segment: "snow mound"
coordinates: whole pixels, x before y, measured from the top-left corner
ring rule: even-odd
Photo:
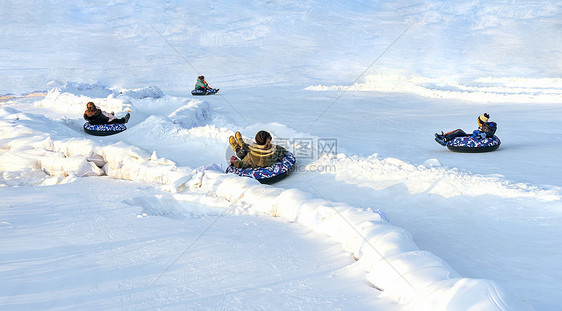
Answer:
[[[9,185],[47,185],[59,183],[68,177],[98,176],[103,174],[102,170],[95,164],[87,160],[93,153],[93,147],[91,143],[85,140],[81,142],[75,139],[53,140],[50,135],[32,128],[38,125],[47,128],[46,123],[13,109],[3,108],[0,111],[0,169],[2,173],[0,184]]]
[[[112,92],[106,97],[91,97],[81,94],[78,95],[70,92],[64,92],[57,88],[56,88],[48,91],[48,92],[45,98],[39,101],[35,102],[35,106],[46,108],[61,112],[72,112],[76,114],[81,114],[85,111],[87,103],[91,101],[99,108],[105,111],[119,113],[117,112],[132,111],[133,106],[129,99],[123,98],[116,98]],[[98,93],[97,95],[102,95]]]
[[[77,96],[83,96],[93,98],[102,98],[107,97],[115,93],[114,91],[110,89],[105,86],[98,83],[94,84],[90,84],[77,82],[67,82],[59,88],[55,88],[61,93],[66,93],[73,94]]]
[[[133,110],[133,105],[132,100],[150,99],[151,100],[163,98],[165,95],[157,86],[150,86],[131,90],[125,89],[115,90],[99,84],[91,84],[72,82],[66,82],[63,86],[53,88],[43,95],[45,99],[35,102],[35,106],[52,109],[56,111],[82,113],[85,109],[86,103],[91,101],[103,110],[109,112],[129,112]]]
[[[78,96],[83,96],[93,98],[104,98],[112,95],[116,96],[121,95],[136,99],[150,98],[155,99],[165,96],[161,89],[156,86],[150,86],[142,88],[132,89],[114,89],[98,83],[92,84],[68,81],[59,87],[55,87],[51,90],[57,90],[61,93],[69,93]]]
[[[47,124],[42,120],[10,108],[0,108],[0,169],[2,173],[0,184],[7,185],[49,185],[63,182],[66,177],[76,177],[108,175],[114,178],[126,179],[168,185],[173,185],[178,180],[189,178],[192,169],[177,167],[174,162],[158,157],[155,152],[149,152],[122,142],[118,142],[107,146],[101,146],[89,139],[70,138],[57,140],[52,138],[49,134],[41,132],[36,128],[47,128]]]
[[[204,125],[208,121],[210,114],[210,105],[206,102],[201,101],[197,100],[191,100],[190,102],[174,111],[168,117],[174,122],[172,123],[178,124],[185,128],[192,128],[198,126]]]
[[[447,198],[455,196],[478,196],[485,195],[506,198],[524,198],[550,202],[562,200],[560,193],[553,189],[547,190],[520,183],[514,184],[496,176],[482,176],[444,167],[440,167],[440,163],[434,159],[426,161],[425,165],[416,166],[395,158],[388,158],[382,159],[376,154],[366,158],[356,156],[348,157],[340,153],[336,159],[322,158],[308,165],[314,167],[329,166],[334,169],[322,171],[326,174],[335,174],[337,180],[343,180],[351,184],[355,184],[378,190],[389,188],[397,184],[403,184],[407,189],[409,194],[416,194],[423,193],[440,195]]]
[[[133,98],[137,99],[141,99],[148,98],[156,99],[160,98],[164,96],[164,94],[158,87],[154,86],[148,86],[148,87],[136,89],[129,90],[125,89],[119,90],[119,94]]]
[[[191,169],[184,167],[177,167],[174,162],[157,156],[155,151],[151,154],[145,150],[121,142],[111,145],[102,147],[98,150],[98,154],[102,157],[106,163],[103,168],[106,174],[112,178],[123,179],[174,186],[178,180],[183,180],[191,176]]]

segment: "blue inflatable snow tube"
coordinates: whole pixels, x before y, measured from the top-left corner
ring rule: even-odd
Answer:
[[[294,155],[287,151],[284,157],[279,161],[268,167],[252,168],[244,168],[246,169],[237,168],[231,165],[226,169],[226,173],[232,173],[236,174],[240,176],[253,178],[264,184],[269,184],[274,183],[284,178],[290,174],[295,168],[296,159]]]
[[[123,124],[111,124],[93,125],[88,122],[86,122],[83,127],[85,132],[91,135],[100,136],[106,136],[116,134],[124,131],[128,128]]]
[[[450,150],[456,152],[469,152],[473,153],[494,151],[494,150],[498,149],[501,143],[500,139],[499,139],[495,134],[492,138],[488,138],[480,139],[470,136],[466,137],[458,137],[448,142],[446,146]]]
[[[193,90],[192,89],[191,94],[196,96],[205,95],[213,95],[217,93],[218,91],[218,89],[214,89],[204,90],[198,89],[200,90]]]

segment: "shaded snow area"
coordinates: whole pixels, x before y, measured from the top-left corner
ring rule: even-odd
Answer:
[[[0,310],[260,310],[509,311],[530,310],[553,311],[560,309],[562,211],[561,146],[562,122],[562,3],[547,0],[450,2],[444,1],[194,1],[7,1],[0,8],[0,79]],[[224,172],[233,153],[228,138],[239,130],[249,143],[258,130],[269,130],[275,142],[294,153],[298,161],[292,174],[272,186]],[[476,117],[486,112],[498,124],[499,150],[485,153],[455,153],[434,142],[434,134],[460,128],[469,133],[477,127]],[[126,130],[108,137],[85,134],[83,113],[89,101],[119,118],[131,113]],[[214,96],[194,96],[190,93],[199,74],[220,91]]]

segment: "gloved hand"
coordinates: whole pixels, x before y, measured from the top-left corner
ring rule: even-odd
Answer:
[[[239,159],[235,156],[232,156],[230,159],[230,163],[233,164],[234,164],[234,161]]]
[[[481,139],[482,139],[486,138],[486,133],[484,132],[482,132],[478,130],[474,130],[472,136],[472,137],[480,140]]]

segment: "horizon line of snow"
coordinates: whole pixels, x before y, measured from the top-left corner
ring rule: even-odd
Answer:
[[[319,91],[357,91],[391,93],[409,93],[429,98],[448,99],[458,99],[476,102],[511,103],[520,103],[524,104],[533,103],[539,104],[544,103],[559,103],[562,92],[562,78],[541,79],[521,78],[480,78],[473,81],[469,84],[463,84],[445,78],[439,79],[434,79],[396,74],[374,74],[366,77],[365,82],[348,85],[336,85],[330,86],[316,85],[308,86],[304,90]]]

